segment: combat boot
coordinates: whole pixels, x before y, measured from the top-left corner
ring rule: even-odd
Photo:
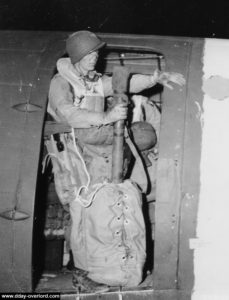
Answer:
[[[72,281],[73,283],[73,287],[77,289],[79,293],[80,292],[95,293],[100,293],[105,292],[109,290],[109,288],[106,284],[98,283],[94,281],[87,276],[88,274],[88,272],[81,269],[75,268],[74,267],[73,273],[73,277]]]

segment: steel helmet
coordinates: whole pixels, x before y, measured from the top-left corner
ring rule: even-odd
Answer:
[[[106,43],[102,41],[93,33],[89,31],[87,31],[81,30],[83,31],[78,31],[69,36],[67,40],[66,41],[66,51],[70,58],[72,63],[74,64],[79,61],[86,55],[103,47]]]
[[[157,137],[156,132],[154,128],[151,124],[147,122],[143,122],[139,121],[140,122],[136,122],[132,123],[131,128],[133,139],[137,147],[140,151],[148,150],[156,145],[157,141]]]

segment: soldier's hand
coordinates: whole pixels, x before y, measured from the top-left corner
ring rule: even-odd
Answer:
[[[125,120],[127,117],[127,105],[125,104],[117,104],[110,110],[105,113],[105,122],[103,123],[109,124],[107,123],[112,123],[121,120]]]
[[[169,83],[174,83],[179,85],[182,86],[186,83],[186,81],[183,75],[179,73],[173,72],[159,72],[158,70],[158,74],[156,74],[158,77],[157,82],[170,89],[173,89],[173,86]]]

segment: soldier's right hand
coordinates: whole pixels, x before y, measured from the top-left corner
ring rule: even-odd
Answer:
[[[109,124],[107,123],[112,123],[121,120],[125,120],[127,117],[127,108],[126,104],[116,104],[112,109],[106,112],[105,113],[105,122],[103,123]]]

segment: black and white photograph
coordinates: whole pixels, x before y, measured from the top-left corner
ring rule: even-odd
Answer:
[[[229,300],[229,50],[229,1],[223,0],[217,2],[174,0],[19,0],[0,0],[0,242],[0,299],[140,300]]]

